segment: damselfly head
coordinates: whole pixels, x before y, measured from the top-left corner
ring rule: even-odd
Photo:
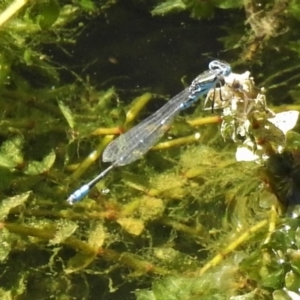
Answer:
[[[218,72],[220,75],[227,76],[231,73],[231,68],[229,64],[225,62],[217,60],[214,60],[209,63],[209,68],[210,70]]]

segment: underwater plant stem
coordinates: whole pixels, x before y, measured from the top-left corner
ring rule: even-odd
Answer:
[[[58,211],[54,209],[30,209],[23,211],[20,207],[16,207],[11,209],[10,214],[13,215],[20,214],[33,217],[47,217],[54,218],[58,219],[61,218],[69,220],[75,220],[75,221],[79,220],[83,221],[94,220],[103,220],[107,218],[107,214],[108,214],[106,211],[100,212],[93,211],[92,213],[86,212],[85,213],[85,214],[80,213],[76,213],[73,211]]]
[[[242,234],[228,246],[214,257],[206,264],[201,268],[197,274],[198,275],[202,275],[208,270],[213,267],[214,267],[220,263],[226,256],[232,252],[239,246],[248,239],[249,239],[251,235],[267,225],[268,225],[269,221],[270,220],[263,220],[253,226],[246,231]]]
[[[112,128],[98,128],[94,130],[91,134],[91,136],[106,135],[116,135],[121,133],[121,131],[119,127],[116,127]]]
[[[221,116],[217,115],[213,116],[196,118],[191,120],[187,120],[187,123],[192,126],[198,126],[210,124],[221,123],[222,121],[222,120]]]
[[[23,92],[13,91],[12,91],[5,90],[1,91],[1,97],[7,98],[16,102],[21,101],[26,105],[30,107],[31,109],[34,108],[52,115],[61,118],[62,115],[59,109],[55,106],[44,101],[41,101],[39,97],[33,94],[31,95]]]
[[[6,129],[6,131],[11,128],[15,128],[18,130],[28,130],[32,129],[35,125],[35,121],[33,119],[27,118],[20,118],[15,120],[7,119],[2,118],[2,119],[0,122],[0,126]]]
[[[66,245],[74,249],[82,252],[86,254],[96,254],[106,260],[109,261],[122,264],[135,270],[143,275],[146,273],[153,274],[166,275],[172,272],[158,266],[156,266],[149,262],[141,259],[137,256],[130,253],[119,253],[115,251],[110,249],[106,249],[102,248],[98,250],[91,246],[87,243],[83,242],[76,238],[70,237],[61,242]],[[18,224],[10,223],[1,223],[0,228],[4,227],[11,232],[17,234],[27,236],[31,236],[45,240],[52,240],[55,236],[55,231],[51,231],[47,229],[41,229]]]
[[[276,84],[274,84],[268,87],[268,90],[275,89],[291,85],[292,82],[299,82],[299,79],[300,75],[298,74],[295,75],[290,77],[284,81]]]
[[[152,98],[153,95],[150,93],[146,93],[142,95],[133,100],[133,104],[126,114],[126,120],[124,126],[127,127],[134,121],[139,113]]]
[[[78,180],[82,175],[90,166],[92,164],[96,161],[97,161],[99,157],[107,145],[111,142],[114,137],[113,135],[107,135],[98,145],[96,149],[92,152],[81,162],[79,166],[69,178],[70,182]]]
[[[269,83],[275,79],[277,78],[275,77],[281,77],[287,74],[288,73],[293,72],[299,69],[300,69],[300,65],[298,64],[288,68],[287,68],[283,70],[281,69],[277,72],[270,76],[262,82],[259,86],[260,87],[264,87],[269,85]]]
[[[99,254],[101,256],[106,260],[117,262],[136,270],[137,272],[142,273],[139,275],[145,275],[145,273],[163,275],[167,275],[172,273],[168,270],[158,266],[156,266],[149,262],[148,261],[142,260],[137,256],[133,254],[124,252],[122,253],[121,254],[113,250],[109,249],[100,249]]]
[[[170,141],[162,142],[152,147],[151,150],[160,150],[167,149],[195,142],[199,140],[200,136],[200,134],[196,133],[195,134],[188,136],[180,138],[175,139]]]
[[[164,217],[159,220],[162,224],[172,227],[177,231],[178,231],[182,232],[189,236],[199,239],[204,238],[208,239],[209,235],[207,231],[205,230],[203,226],[200,225],[192,227],[179,222],[178,222],[166,217]]]
[[[55,231],[51,231],[48,229],[41,229],[13,223],[2,223],[2,227],[3,226],[8,230],[13,233],[26,236],[31,236],[46,240],[50,240],[54,238],[55,236]],[[83,242],[75,238],[71,237],[69,237],[63,242],[62,243],[82,252],[86,253],[90,253],[95,252],[95,249],[91,247],[88,243]]]
[[[274,205],[272,205],[270,212],[270,216],[269,225],[268,234],[264,242],[264,244],[270,243],[269,242],[270,240],[272,235],[275,230],[278,217],[278,215],[276,209]]]
[[[6,10],[1,13],[0,18],[0,26],[2,26],[13,16],[30,0],[15,0]]]

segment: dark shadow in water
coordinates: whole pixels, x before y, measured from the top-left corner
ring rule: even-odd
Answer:
[[[100,84],[110,79],[108,86],[112,84],[120,88],[133,89],[141,87],[154,87],[156,92],[175,93],[183,88],[180,82],[181,76],[188,75],[188,82],[205,69],[212,58],[218,58],[221,48],[218,38],[223,34],[221,27],[224,23],[226,16],[220,12],[220,16],[212,21],[201,21],[192,19],[185,13],[176,14],[162,17],[156,16],[154,17],[147,11],[135,6],[130,6],[120,3],[107,11],[106,15],[102,15],[93,21],[86,29],[78,41],[74,56],[79,64],[85,64],[95,60],[97,61],[83,72],[90,75],[93,83]]]

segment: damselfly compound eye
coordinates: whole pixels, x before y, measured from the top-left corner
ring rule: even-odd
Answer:
[[[225,62],[220,61],[218,60],[214,60],[209,63],[209,69],[213,71],[215,71],[223,75],[223,76],[227,76],[231,73],[231,69],[230,65]]]

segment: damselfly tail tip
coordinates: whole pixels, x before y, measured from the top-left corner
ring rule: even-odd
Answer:
[[[69,205],[73,205],[75,202],[75,198],[74,200],[73,194],[69,196],[66,201],[67,201]]]
[[[66,201],[71,205],[72,205],[77,202],[84,198],[88,193],[90,190],[90,186],[87,184],[85,184],[69,196]]]

